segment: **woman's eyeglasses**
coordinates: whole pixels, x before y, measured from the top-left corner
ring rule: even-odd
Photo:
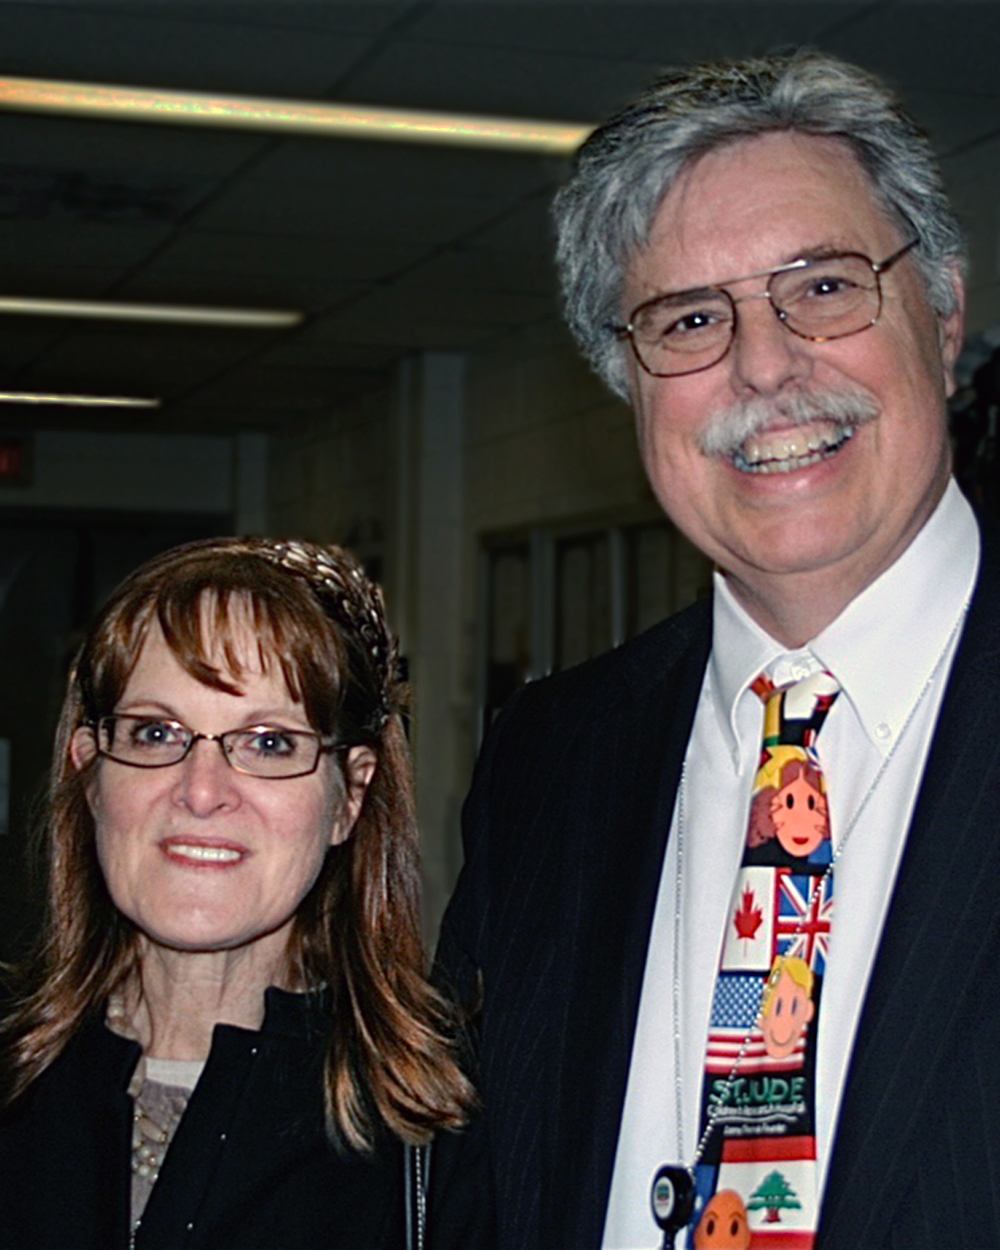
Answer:
[[[180,722],[147,715],[113,714],[87,724],[94,732],[99,755],[126,765],[141,768],[160,768],[178,764],[187,757],[195,742],[202,740],[217,742],[227,763],[238,772],[262,778],[285,779],[308,775],[316,771],[321,754],[347,748],[314,732],[269,725],[258,725],[229,731],[216,735],[195,732]]]

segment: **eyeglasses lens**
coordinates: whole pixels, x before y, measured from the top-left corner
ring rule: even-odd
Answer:
[[[879,307],[879,290],[877,277],[870,263],[860,256],[845,255],[814,263],[801,269],[774,274],[769,287],[772,304],[782,313],[788,327],[807,337],[841,337],[861,329],[877,315]]]
[[[98,723],[98,741],[100,752],[120,762],[140,767],[157,767],[179,762],[187,752],[192,738],[191,732],[172,722],[146,717],[119,715],[102,718]]]
[[[634,316],[632,336],[642,362],[652,372],[699,369],[714,358],[722,358],[733,335],[734,307],[728,296],[721,292],[708,291],[696,295],[686,294],[664,297],[637,310]]]
[[[321,743],[313,735],[274,728],[262,728],[246,731],[233,731],[224,735],[223,743],[231,764],[240,771],[263,777],[289,777],[312,772],[317,764]]]

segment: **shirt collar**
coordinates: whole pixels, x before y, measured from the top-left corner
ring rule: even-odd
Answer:
[[[758,674],[784,658],[804,673],[820,666],[833,672],[871,739],[881,753],[891,746],[948,644],[975,583],[979,557],[979,535],[972,509],[952,480],[931,517],[896,562],[851,602],[831,624],[799,651],[789,652],[755,622],[735,599],[723,575],[716,573],[713,609],[713,646],[708,672],[715,708],[734,755],[738,753],[737,704]]]

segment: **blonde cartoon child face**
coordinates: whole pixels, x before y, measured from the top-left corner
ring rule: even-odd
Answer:
[[[772,980],[764,997],[760,1025],[768,1055],[776,1059],[785,1059],[792,1055],[803,1032],[813,1018],[816,1010],[811,998],[813,974],[802,959],[790,958],[783,962],[777,979]]]

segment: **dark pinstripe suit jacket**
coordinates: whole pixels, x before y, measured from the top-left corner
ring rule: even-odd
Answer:
[[[651,919],[678,780],[710,644],[710,607],[702,603],[607,656],[525,689],[502,714],[483,751],[465,813],[466,866],[442,927],[439,965],[465,995],[482,980],[482,1087],[491,1161],[489,1178],[501,1250],[595,1250],[600,1246]],[[994,1250],[1000,1246],[1000,553],[995,538],[984,534],[983,568],[958,650],[859,1026],[822,1210],[819,1243],[823,1250]],[[664,1084],[664,1115],[673,1104]]]

